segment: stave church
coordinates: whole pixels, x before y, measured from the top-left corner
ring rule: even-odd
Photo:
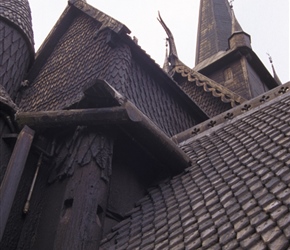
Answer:
[[[178,45],[174,41],[174,35],[159,14],[158,19],[167,36],[168,50],[162,68],[155,62],[130,35],[130,30],[125,25],[82,0],[69,0],[67,6],[37,52],[35,52],[29,0],[0,0],[0,248],[4,250],[28,249],[32,250],[149,249],[221,249],[286,250],[290,247],[290,82],[281,83],[273,65],[273,72],[269,72],[251,47],[251,37],[237,20],[232,5],[226,0],[200,0],[195,67],[190,69],[178,55]]]

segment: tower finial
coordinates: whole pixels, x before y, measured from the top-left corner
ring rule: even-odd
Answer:
[[[234,0],[230,0],[229,2],[231,10],[232,8],[233,10],[233,4]]]
[[[281,85],[282,83],[279,78],[276,72],[273,62],[271,55],[268,53],[267,53],[272,69],[273,73],[273,77],[278,84]]]
[[[233,4],[234,0],[230,0],[229,4],[230,4],[231,11],[232,25],[232,34],[234,34],[236,32],[241,32],[243,31],[239,23],[236,18],[233,8]]]

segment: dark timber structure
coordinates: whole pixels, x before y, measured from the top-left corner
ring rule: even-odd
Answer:
[[[69,0],[68,5],[35,56],[30,10],[28,0],[0,0],[0,227],[0,249],[48,249],[225,249],[290,249],[290,90],[290,83],[281,84],[275,72],[273,78],[252,49],[250,36],[243,30],[227,0],[201,0],[197,46],[196,65],[192,70],[179,59],[173,35],[159,15],[159,20],[168,35],[169,51],[162,70],[129,35],[130,30],[123,24],[81,0]]]

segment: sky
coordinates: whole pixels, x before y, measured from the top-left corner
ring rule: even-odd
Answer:
[[[126,25],[131,31],[131,36],[137,37],[138,43],[159,65],[163,65],[165,54],[165,43],[166,35],[163,29],[157,20],[159,10],[163,19],[172,32],[174,37],[179,57],[187,66],[194,67],[197,29],[199,6],[199,0],[148,0],[144,1],[136,0],[87,0],[87,3],[102,11]],[[272,73],[271,67],[267,53],[272,57],[276,72],[283,83],[290,80],[289,69],[289,63],[290,59],[289,52],[290,42],[289,33],[289,0],[236,0],[233,2],[235,14],[244,31],[251,35],[252,48],[267,68]],[[67,5],[67,0],[51,0],[47,1],[39,0],[29,0],[31,8],[36,50],[37,50]]]

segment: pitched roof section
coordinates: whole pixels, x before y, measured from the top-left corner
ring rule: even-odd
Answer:
[[[84,1],[80,0],[70,0],[69,3],[93,18],[99,22],[101,23],[100,31],[101,30],[105,28],[109,28],[118,34],[121,33],[125,33],[129,35],[130,31],[126,26],[115,19],[95,8],[88,4]]]
[[[199,19],[197,39],[196,58],[196,65],[200,63],[206,59],[212,56],[220,51],[225,51],[228,47],[228,39],[231,35],[232,28],[232,24],[231,13],[229,4],[227,0],[201,0],[200,3]]]
[[[160,15],[158,19],[168,36],[167,41],[169,45],[169,54],[167,54],[167,47],[166,50],[166,59],[163,68],[169,75],[171,75],[183,90],[197,105],[208,117],[212,117],[221,113],[222,112],[238,105],[246,100],[225,87],[219,84],[194,70],[191,69],[179,60],[178,56],[177,51],[172,33],[163,20]]]
[[[64,12],[39,50],[37,56],[35,63],[29,74],[29,80],[31,84],[25,92],[19,106],[24,110],[40,110],[59,109],[67,107],[76,102],[80,99],[79,93],[82,93],[82,89],[85,84],[98,77],[102,68],[110,62],[111,58],[105,56],[110,49],[106,41],[106,35],[101,32],[107,27],[117,33],[130,33],[130,31],[126,26],[83,1],[69,1],[69,5]],[[77,84],[77,86],[68,83],[68,82]],[[74,67],[69,66],[73,63]]]
[[[240,249],[288,249],[290,240],[290,150],[290,117],[289,113],[290,97],[290,91],[255,111],[198,138],[185,141],[182,145],[182,149],[189,155],[193,162],[192,166],[182,174],[151,189],[148,193],[127,216],[129,217],[113,228],[112,232],[103,239],[101,249],[132,249],[136,247],[144,249]]]
[[[182,141],[187,140],[196,136],[197,135],[201,136],[205,133],[210,133],[206,130],[217,130],[220,126],[224,126],[223,122],[224,123],[230,122],[237,119],[239,115],[244,115],[249,112],[255,112],[255,110],[260,109],[260,106],[266,104],[276,98],[284,94],[290,90],[290,81],[282,86],[277,87],[274,89],[265,93],[265,94],[259,96],[251,100],[244,102],[243,104],[228,111],[220,114],[213,118],[197,125],[193,127],[174,136],[173,135],[173,140],[177,143],[181,143]],[[213,128],[217,126],[218,128]]]
[[[197,72],[182,64],[181,64],[173,68],[172,73],[177,82],[179,82],[181,87],[190,97],[209,117],[213,117],[221,113],[246,101],[245,99],[231,91],[225,87],[219,84],[205,76]],[[181,76],[185,80],[176,79],[177,75]]]

